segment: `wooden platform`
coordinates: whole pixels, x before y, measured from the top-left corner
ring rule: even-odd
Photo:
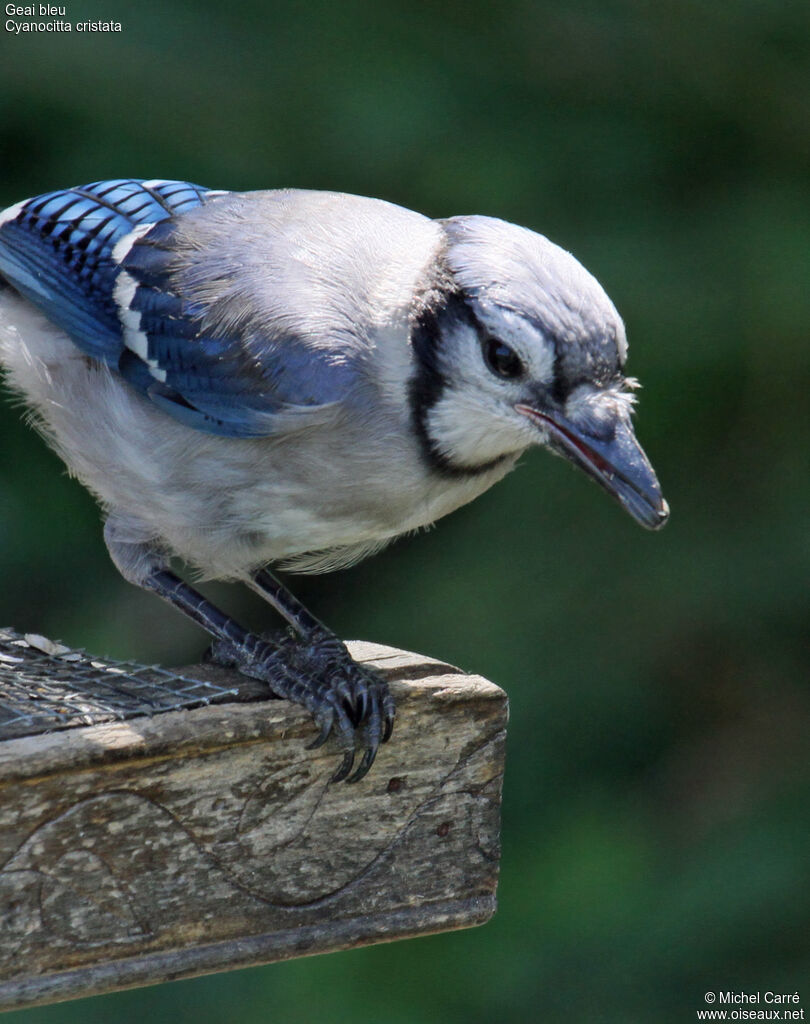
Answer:
[[[62,652],[53,658],[18,638],[0,646],[0,667],[9,681],[17,661],[32,708],[45,716],[46,733],[16,704],[5,716],[7,739],[0,740],[0,1008],[8,1009],[482,923],[494,913],[499,857],[499,821],[507,705],[505,693],[487,681],[421,656],[363,643],[350,644],[353,654],[388,677],[398,708],[394,735],[363,782],[353,785],[328,783],[340,757],[331,746],[309,751],[316,730],[305,710],[282,701],[261,699],[255,683],[211,666],[193,666],[174,676],[182,702],[205,705],[149,714],[149,702],[123,707],[102,695],[89,700],[69,679],[91,669],[127,687],[138,670]],[[3,676],[0,672],[0,738],[3,734]],[[58,667],[58,687],[49,682]]]

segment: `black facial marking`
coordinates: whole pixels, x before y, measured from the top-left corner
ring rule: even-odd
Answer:
[[[601,387],[609,386],[621,373],[621,363],[618,350],[618,343],[615,330],[610,327],[601,329],[597,328],[578,337],[574,345],[566,339],[552,338],[556,351],[555,370],[555,379],[562,382],[569,392],[582,383],[588,382]]]
[[[567,338],[558,337],[552,334],[547,335],[554,348],[554,359],[552,379],[547,388],[547,394],[555,407],[562,408],[573,391],[581,385],[587,384],[600,388],[614,387],[622,384],[624,379],[622,375],[615,332],[609,330],[582,336],[574,342]]]
[[[474,477],[491,470],[506,460],[507,455],[473,466],[456,464],[442,452],[430,434],[427,425],[430,411],[438,403],[449,384],[440,366],[440,348],[443,334],[452,330],[454,326],[467,325],[483,335],[483,330],[459,290],[452,283],[434,290],[430,299],[414,320],[411,331],[411,342],[415,358],[415,371],[409,382],[409,400],[413,425],[424,460],[430,469],[445,476],[458,478]]]
[[[549,393],[554,402],[559,406],[564,405],[571,391],[571,387],[565,376],[562,361],[560,354],[560,344],[555,340],[554,347],[554,358],[552,382],[549,388]]]

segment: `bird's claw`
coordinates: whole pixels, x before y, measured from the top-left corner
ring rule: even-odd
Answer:
[[[320,733],[307,749],[317,749],[334,735],[343,753],[343,760],[330,781],[358,782],[366,775],[375,760],[380,744],[387,742],[392,733],[395,710],[394,702],[385,682],[374,673],[354,661],[343,643],[331,634],[325,632],[307,641],[295,640],[287,636],[275,644],[251,635],[249,643],[242,647],[226,641],[216,641],[209,650],[208,659],[238,668],[243,674],[266,682],[276,695],[303,705],[313,714]],[[356,770],[352,773],[356,755],[361,749],[364,753]]]

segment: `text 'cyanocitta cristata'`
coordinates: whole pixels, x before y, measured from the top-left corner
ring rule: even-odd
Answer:
[[[105,507],[105,542],[123,577],[166,598],[214,636],[216,656],[312,711],[323,741],[334,732],[345,755],[335,780],[350,775],[356,750],[364,752],[352,779],[363,777],[392,728],[395,707],[383,681],[351,659],[345,647],[269,573],[267,565],[319,572],[348,565],[475,498],[508,472],[525,449],[540,444],[581,466],[645,526],[658,529],[669,515],[654,473],[635,438],[630,419],[633,381],[623,375],[627,344],[621,319],[600,285],[571,255],[529,230],[482,215],[433,220],[383,201],[315,191],[222,192],[174,181],[113,180],[51,193],[13,205],[0,215],[0,356],[9,384],[25,398],[48,441]],[[174,554],[209,578],[241,579],[264,596],[294,628],[298,637],[273,642],[246,631],[169,570]]]

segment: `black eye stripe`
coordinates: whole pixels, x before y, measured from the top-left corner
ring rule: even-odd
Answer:
[[[496,375],[504,379],[513,380],[522,376],[526,370],[522,361],[512,348],[500,339],[493,337],[486,337],[482,343],[482,351],[484,359],[489,369]]]

